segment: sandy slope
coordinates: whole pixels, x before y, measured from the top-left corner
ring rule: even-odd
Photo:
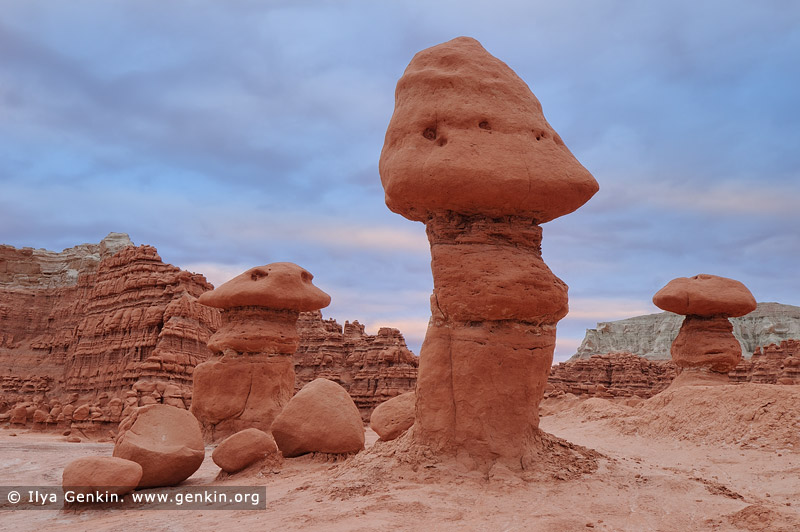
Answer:
[[[723,390],[709,392],[705,387],[694,387],[665,402],[666,395],[633,408],[598,400],[565,402],[560,412],[542,418],[542,429],[602,453],[593,473],[543,477],[526,482],[511,474],[497,474],[488,480],[476,474],[453,474],[446,464],[420,468],[381,466],[380,450],[389,448],[380,441],[372,452],[346,461],[330,462],[319,456],[287,460],[279,474],[252,470],[225,480],[226,485],[266,485],[268,501],[266,511],[168,511],[164,510],[14,511],[0,501],[3,528],[21,530],[88,530],[111,529],[166,530],[256,529],[263,530],[487,530],[529,530],[560,531],[585,530],[636,531],[739,530],[800,531],[800,453],[785,444],[793,429],[777,431],[785,443],[771,441],[769,433],[752,439],[752,429],[745,441],[725,442],[726,423],[739,425],[741,413],[769,402],[766,427],[773,426],[780,411],[790,425],[798,415],[800,387],[776,387],[739,393],[740,401]],[[111,444],[71,444],[56,436],[32,433],[9,436],[10,430],[0,430],[0,477],[4,484],[57,484],[64,464],[81,455],[111,455]],[[712,418],[715,429],[701,428],[689,439],[665,428],[678,410],[717,393],[728,397],[725,410],[693,413],[694,426],[702,426]],[[210,460],[210,451],[202,467],[188,482],[197,486],[212,483],[218,470]],[[368,444],[375,442],[375,435],[368,430]],[[715,407],[709,402],[699,410]],[[754,397],[761,403],[751,406]]]

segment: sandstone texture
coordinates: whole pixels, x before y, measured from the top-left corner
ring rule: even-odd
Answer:
[[[276,444],[271,435],[255,428],[250,428],[236,433],[223,440],[212,453],[212,461],[227,473],[236,473],[257,462],[267,460],[274,464],[278,464],[282,460]]]
[[[756,300],[742,283],[731,279],[705,274],[701,274],[690,278],[678,278],[671,281],[652,297],[654,304],[667,311],[686,314],[684,321],[671,347],[673,363],[684,370],[673,382],[673,386],[700,382],[710,384],[717,380],[721,383],[729,383],[728,372],[734,369],[742,358],[742,350],[733,334],[733,327],[727,317],[744,315],[756,309]]]
[[[669,312],[663,312],[615,321],[598,323],[596,329],[588,329],[582,343],[571,360],[586,359],[594,355],[618,352],[630,352],[652,360],[670,360],[670,348],[683,322],[683,316]],[[740,344],[744,358],[749,358],[756,350],[771,344],[779,345],[783,340],[800,339],[800,307],[771,302],[757,303],[756,310],[744,316],[730,318],[733,328],[733,334]]]
[[[294,457],[313,452],[336,454],[354,453],[363,449],[365,441],[364,428],[359,411],[345,389],[331,380],[318,378],[305,386],[293,397],[272,424],[272,433],[279,449],[285,457]]]
[[[153,246],[134,247],[126,235],[113,232],[99,244],[84,244],[59,253],[0,245],[0,411],[16,403],[35,406],[25,420],[44,427],[78,422],[85,428],[101,423],[118,423],[126,410],[149,403],[164,403],[189,407],[193,368],[211,355],[206,343],[219,324],[218,311],[197,304],[197,296],[212,288],[203,277],[163,263]]]
[[[190,412],[176,407],[165,405],[149,405],[138,409],[120,424],[119,433],[114,447],[113,456],[133,461],[141,465],[143,472],[138,487],[144,488],[176,485],[188,478],[199,468],[204,459],[205,451],[202,435],[198,421]]]
[[[556,323],[567,314],[567,286],[551,272],[541,257],[541,224],[580,208],[599,189],[595,180],[570,152],[543,116],[541,105],[525,83],[506,64],[492,56],[474,39],[461,37],[419,52],[411,61],[397,85],[394,113],[388,127],[379,166],[387,207],[409,219],[425,222],[431,249],[434,290],[431,299],[432,318],[421,351],[414,426],[409,432],[412,445],[428,449],[434,454],[456,456],[466,467],[487,470],[497,462],[514,469],[530,468],[537,459],[539,403],[542,398],[554,350]]]
[[[215,441],[247,428],[255,428],[268,432],[274,419],[294,393],[294,361],[292,357],[300,343],[296,325],[300,311],[316,310],[330,304],[330,296],[312,284],[313,275],[294,263],[275,263],[250,269],[215,289],[200,296],[199,303],[222,309],[222,325],[209,340],[209,348],[216,354],[221,356],[198,366],[195,371],[192,411],[200,421],[207,439]]]
[[[366,334],[364,326],[357,321],[346,321],[343,326],[331,318],[323,320],[319,312],[301,313],[298,322],[300,342],[294,357],[296,378],[295,387],[297,391],[316,378],[324,378],[334,381],[346,389],[358,407],[364,421],[368,421],[372,411],[376,406],[393,397],[415,389],[419,359],[408,349],[402,334],[395,328],[381,327],[376,335]]]
[[[397,396],[379,405],[372,413],[370,420],[370,426],[379,436],[382,441],[388,441],[396,438],[411,427],[414,422],[416,396],[414,392],[408,392]]]
[[[62,486],[65,491],[69,489],[76,493],[91,494],[96,492],[103,493],[114,493],[118,495],[123,495],[132,491],[138,486],[143,474],[142,466],[136,462],[120,458],[91,456],[76,459],[67,465],[62,474]]]

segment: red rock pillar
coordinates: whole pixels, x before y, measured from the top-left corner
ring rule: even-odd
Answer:
[[[551,272],[541,258],[541,228],[528,219],[510,217],[497,220],[449,214],[431,218],[426,225],[431,248],[434,290],[431,300],[432,316],[421,353],[413,440],[440,452],[460,453],[470,466],[480,468],[498,458],[512,466],[526,466],[527,455],[538,428],[538,404],[542,398],[554,352],[557,321],[567,314],[567,286]]]

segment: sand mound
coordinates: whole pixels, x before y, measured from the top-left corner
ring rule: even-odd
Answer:
[[[570,415],[586,421],[607,420],[610,425],[625,434],[636,434],[648,437],[685,440],[700,444],[728,444],[742,447],[781,450],[800,450],[800,386],[749,384],[713,386],[687,386],[666,390],[633,408],[596,398],[587,400],[557,415]]]
[[[759,505],[750,505],[728,517],[728,522],[736,528],[755,532],[794,532],[800,529],[800,521],[796,516],[776,508],[758,504]]]
[[[348,493],[362,489],[369,490],[380,489],[381,484],[409,481],[424,484],[450,484],[477,483],[484,486],[487,481],[496,486],[514,487],[530,482],[562,480],[572,480],[594,473],[598,468],[598,461],[603,455],[593,450],[569,442],[538,430],[536,446],[538,457],[532,468],[521,471],[514,471],[500,464],[496,464],[486,473],[479,472],[451,457],[443,457],[418,445],[408,445],[412,436],[407,432],[396,439],[387,442],[378,441],[366,450],[351,458],[334,474],[326,491],[336,494]]]

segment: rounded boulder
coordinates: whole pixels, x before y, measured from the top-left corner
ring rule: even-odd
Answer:
[[[62,486],[65,491],[70,490],[76,493],[87,494],[98,492],[123,495],[132,491],[136,488],[142,478],[143,470],[141,465],[133,461],[115,457],[105,457],[93,456],[79,458],[69,463],[65,468],[62,474]]]
[[[143,472],[138,488],[176,485],[192,475],[203,462],[205,450],[199,422],[189,411],[167,405],[156,404],[140,408],[120,424],[118,437],[114,449],[113,456],[133,461],[141,465]]]
[[[401,394],[382,403],[375,408],[371,415],[370,422],[370,426],[379,436],[382,441],[388,441],[396,438],[414,424],[416,395],[414,391]]]
[[[212,453],[212,461],[227,473],[235,473],[261,460],[270,458],[280,462],[280,454],[277,446],[272,436],[258,429],[250,428],[236,433],[223,440]]]
[[[318,452],[335,454],[354,453],[363,449],[365,440],[363,424],[359,411],[352,399],[344,388],[335,382],[322,378],[318,378],[304,386],[289,402],[273,423],[271,430],[278,447],[285,457],[293,457],[312,452]]]

